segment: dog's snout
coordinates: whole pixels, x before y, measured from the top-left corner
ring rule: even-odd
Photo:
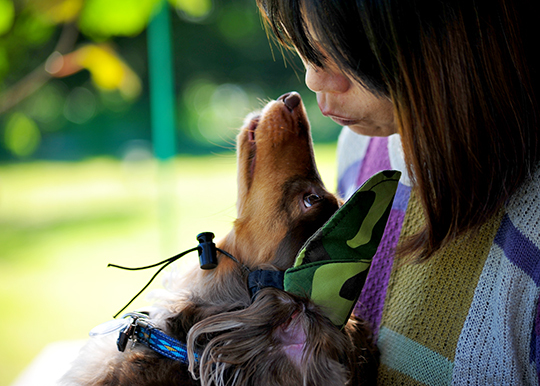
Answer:
[[[291,111],[300,104],[301,100],[301,99],[300,95],[296,92],[291,92],[283,95],[278,98],[278,100],[283,101],[283,102],[288,108]]]

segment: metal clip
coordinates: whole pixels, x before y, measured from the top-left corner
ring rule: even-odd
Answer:
[[[123,318],[131,318],[131,323],[125,328],[121,331],[117,340],[117,347],[119,351],[124,352],[130,339],[135,345],[136,341],[136,330],[138,326],[142,324],[147,325],[147,323],[142,321],[148,317],[148,315],[142,313],[132,312],[124,315]]]

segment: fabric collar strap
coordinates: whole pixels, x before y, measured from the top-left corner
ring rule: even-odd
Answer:
[[[252,297],[261,289],[267,287],[274,287],[283,290],[284,275],[284,271],[266,270],[255,270],[248,275],[248,285],[250,293]]]
[[[168,358],[185,364],[189,363],[188,359],[187,346],[183,343],[169,336],[150,322],[145,314],[135,313],[128,313],[123,317],[131,319],[130,324],[120,331],[117,341],[117,346],[120,351],[124,352],[129,340],[133,344],[140,343]],[[195,360],[198,361],[198,356],[195,352]]]

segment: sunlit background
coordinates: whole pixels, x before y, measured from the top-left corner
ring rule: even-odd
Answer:
[[[236,187],[234,138],[246,114],[287,91],[296,90],[302,94],[312,125],[318,163],[327,186],[334,190],[334,148],[339,129],[319,113],[313,94],[303,86],[304,73],[298,60],[269,41],[253,0],[0,0],[0,385],[24,385],[26,370],[52,346],[82,340],[93,326],[111,318],[148,280],[153,272],[127,272],[106,268],[108,262],[133,266],[150,264],[197,245],[195,237],[200,231],[213,231],[219,239],[229,230],[235,215]],[[133,306],[147,305],[144,295]]]

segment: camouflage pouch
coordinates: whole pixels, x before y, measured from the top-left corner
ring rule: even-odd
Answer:
[[[294,266],[284,272],[284,290],[294,294],[309,297],[322,308],[333,324],[341,328],[345,325],[359,296],[363,286],[373,257],[381,240],[389,215],[401,173],[397,171],[383,171],[376,174],[363,184],[353,196],[334,214],[332,218],[309,239],[297,255]]]

